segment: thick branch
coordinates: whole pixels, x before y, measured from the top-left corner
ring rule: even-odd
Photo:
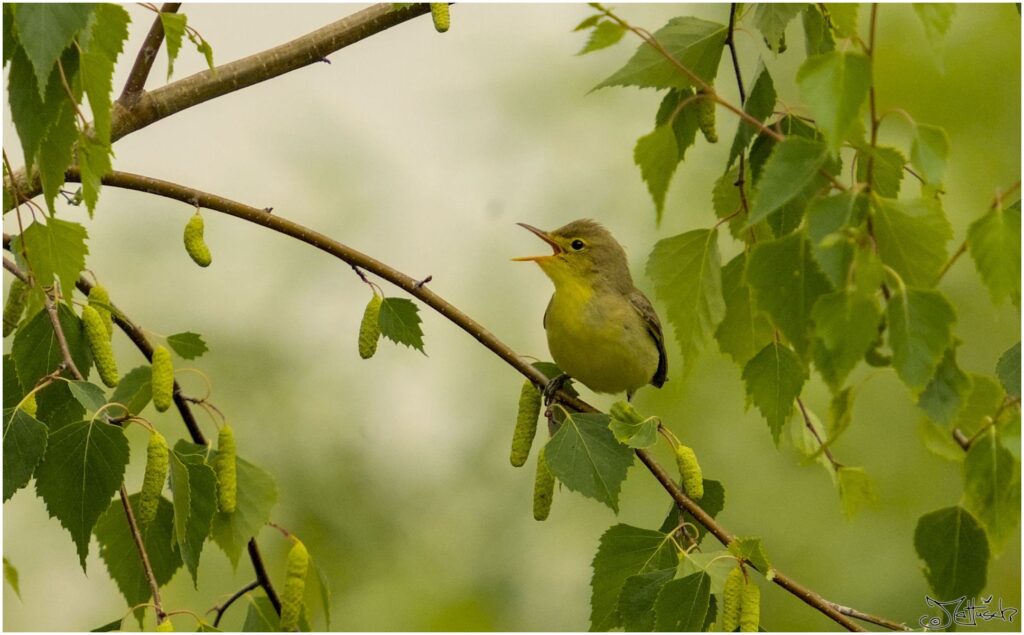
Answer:
[[[379,3],[287,43],[182,79],[152,91],[141,93],[135,103],[128,109],[115,102],[112,114],[111,135],[112,142],[162,119],[207,101],[251,86],[323,60],[327,55],[429,11],[428,3],[417,3],[394,11],[391,3]],[[27,198],[32,198],[42,191],[37,177],[29,181],[23,169],[19,169],[13,176],[16,188]]]
[[[117,101],[123,108],[131,108],[137,101],[144,91],[146,81],[164,38],[164,31],[161,18],[157,15],[138,53],[123,90]],[[160,9],[160,13],[176,13],[180,7],[182,3],[167,2]]]
[[[417,298],[478,340],[482,344],[539,387],[547,385],[546,377],[480,324],[415,279],[371,257],[313,230],[274,214],[218,196],[173,183],[139,175],[120,172],[113,172],[102,179],[104,185],[144,192],[180,201],[192,206],[199,206],[251,222],[292,237],[387,280]],[[682,492],[672,478],[645,449],[637,449],[636,454],[678,505],[689,513],[725,546],[736,538]],[[865,630],[837,610],[831,602],[776,570],[772,581],[848,630],[859,631]],[[557,398],[572,408],[586,412],[597,412],[596,408],[579,399],[559,390]],[[78,181],[80,177],[76,170],[67,173],[68,181]]]

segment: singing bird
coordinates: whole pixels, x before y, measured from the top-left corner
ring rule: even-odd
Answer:
[[[543,323],[552,357],[565,374],[599,393],[626,393],[628,400],[640,388],[649,383],[660,388],[667,379],[667,361],[661,324],[652,304],[645,295],[634,286],[624,250],[608,230],[593,220],[581,219],[549,232],[519,222],[553,248],[553,254],[519,258],[513,260],[536,262],[553,283],[555,290],[544,315]],[[547,397],[565,380],[564,376],[551,382],[545,392]]]

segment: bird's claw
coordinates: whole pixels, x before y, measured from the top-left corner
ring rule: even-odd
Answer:
[[[545,405],[549,405],[554,401],[556,393],[563,388],[568,379],[570,378],[568,374],[563,373],[549,380],[542,391],[543,401]]]

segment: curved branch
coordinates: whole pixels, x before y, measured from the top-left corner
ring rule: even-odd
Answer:
[[[149,177],[121,172],[113,172],[103,178],[103,185],[143,192],[180,201],[192,206],[198,206],[245,220],[297,239],[352,265],[366,270],[388,281],[417,298],[465,331],[540,388],[546,385],[548,378],[480,324],[415,279],[369,256],[316,231],[263,210],[178,184]],[[674,480],[647,450],[637,448],[636,455],[680,507],[689,513],[724,545],[730,544],[736,538],[685,494]],[[835,604],[775,569],[773,582],[850,631],[865,630],[838,610]],[[579,411],[600,412],[593,406],[560,390],[556,395],[560,401]],[[67,180],[75,182],[81,179],[76,169],[67,172]]]
[[[392,3],[379,3],[284,44],[182,79],[149,92],[142,92],[129,108],[115,101],[111,123],[111,143],[119,139],[164,118],[207,101],[251,86],[323,60],[327,55],[389,28],[429,12],[428,3],[416,3],[400,9],[393,9]],[[33,198],[42,191],[37,175],[29,180],[23,168],[12,174],[16,191],[20,191],[26,198]]]

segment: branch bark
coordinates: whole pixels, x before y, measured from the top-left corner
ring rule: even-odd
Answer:
[[[234,92],[323,60],[330,54],[375,34],[429,12],[428,3],[416,3],[402,9],[393,9],[391,3],[379,3],[284,44],[185,78],[149,92],[142,91],[128,108],[115,101],[111,124],[111,143],[123,137],[162,119],[212,99]],[[38,176],[29,180],[23,168],[13,173],[14,189],[27,198],[33,198],[42,191]]]
[[[304,242],[351,265],[368,271],[390,282],[420,300],[466,332],[541,389],[547,384],[546,377],[480,324],[415,279],[374,258],[304,226],[258,208],[178,184],[149,177],[122,172],[113,172],[102,179],[104,185],[143,192],[180,201],[192,207],[198,206],[254,223]],[[734,541],[735,537],[688,497],[648,451],[638,448],[636,455],[680,507],[689,513],[725,546]],[[862,627],[836,609],[837,605],[825,599],[817,593],[776,570],[772,581],[850,631],[864,631]],[[599,412],[595,407],[560,390],[555,396],[565,405],[583,412]],[[68,181],[78,181],[81,177],[75,169],[67,173]]]

